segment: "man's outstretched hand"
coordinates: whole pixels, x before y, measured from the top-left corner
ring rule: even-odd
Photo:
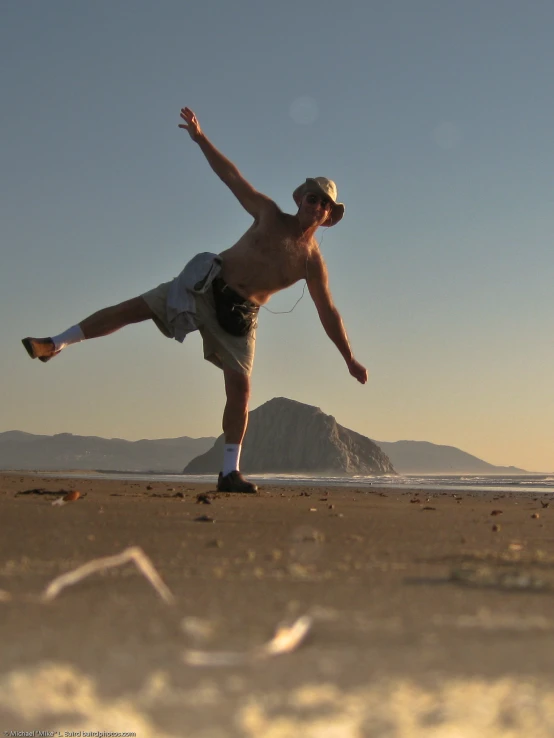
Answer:
[[[180,116],[183,121],[185,121],[185,124],[179,124],[179,128],[187,130],[193,141],[197,141],[202,133],[200,126],[196,117],[192,110],[187,107],[181,109]]]
[[[348,362],[348,368],[351,375],[357,379],[360,383],[365,384],[368,378],[368,373],[366,368],[353,358]]]

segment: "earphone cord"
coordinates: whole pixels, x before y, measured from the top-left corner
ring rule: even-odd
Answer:
[[[260,306],[269,312],[273,314],[287,314],[292,312],[304,296],[305,291],[307,283],[308,271],[308,256],[306,259],[306,278],[301,295],[290,310],[282,311],[274,311],[264,305]],[[325,232],[324,232],[318,245],[321,249],[321,246]]]

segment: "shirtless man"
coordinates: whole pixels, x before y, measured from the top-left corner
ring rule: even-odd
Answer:
[[[164,335],[182,341],[189,332],[198,329],[203,337],[205,358],[223,370],[226,398],[222,425],[225,438],[224,464],[218,479],[217,490],[232,492],[257,492],[257,487],[242,476],[239,470],[239,458],[248,420],[248,407],[258,310],[275,293],[305,278],[323,327],[342,355],[352,376],[365,385],[368,372],[353,356],[343,322],[329,291],[327,270],[314,235],[319,226],[334,226],[344,216],[344,204],[336,202],[336,184],[322,177],[307,180],[294,191],[293,197],[298,207],[296,215],[284,214],[274,201],[254,189],[242,176],[238,169],[215,148],[202,131],[195,115],[189,108],[182,108],[180,125],[198,145],[213,170],[229,188],[255,221],[235,245],[219,254],[203,253],[193,258],[178,277],[142,295],[97,312],[57,336],[45,338],[24,338],[22,343],[31,357],[47,362],[68,345],[110,334],[126,325],[152,319]]]

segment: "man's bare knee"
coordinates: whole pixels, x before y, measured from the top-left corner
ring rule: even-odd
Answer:
[[[250,395],[250,380],[249,376],[227,368],[224,371],[227,400],[236,403],[247,405]]]

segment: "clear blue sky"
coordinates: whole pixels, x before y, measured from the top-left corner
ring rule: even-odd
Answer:
[[[183,345],[165,338],[149,323],[70,348],[49,364],[29,360],[19,341],[23,336],[57,334],[99,308],[136,295],[176,275],[191,256],[201,250],[220,251],[234,243],[251,220],[211,170],[187,134],[177,128],[181,106],[193,107],[207,136],[239,167],[246,179],[293,213],[292,190],[309,175],[334,178],[347,209],[344,222],[324,234],[322,249],[330,271],[331,288],[358,358],[371,372],[366,387],[351,378],[340,355],[324,333],[308,293],[290,315],[261,314],[253,381],[252,408],[277,395],[319,406],[344,425],[377,440],[415,439],[457,446],[488,461],[544,471],[553,470],[554,410],[553,253],[554,4],[545,0],[341,2],[316,1],[265,3],[256,1],[100,0],[96,2],[4,0],[0,27],[1,129],[0,211],[2,255],[0,277],[3,352],[0,428],[42,433],[68,432],[130,438],[219,435],[224,397],[221,372],[202,360],[199,336],[188,337]],[[272,310],[289,310],[302,292],[301,282],[270,301]]]

